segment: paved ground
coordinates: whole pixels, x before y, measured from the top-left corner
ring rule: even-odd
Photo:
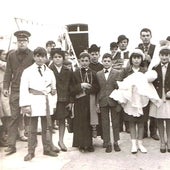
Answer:
[[[38,136],[39,145],[36,150],[35,157],[29,162],[24,162],[23,158],[27,153],[27,143],[23,142],[17,142],[17,152],[14,154],[9,156],[5,156],[4,148],[0,148],[0,170],[39,170],[37,169],[46,170],[170,170],[170,153],[165,153],[163,154],[159,152],[159,141],[156,141],[150,138],[144,139],[144,144],[148,150],[148,154],[143,154],[139,152],[134,155],[130,153],[131,144],[130,141],[130,135],[122,131],[121,135],[120,146],[122,151],[120,152],[105,153],[105,151],[102,147],[102,141],[99,137],[94,139],[95,152],[91,153],[80,153],[77,149],[72,147],[72,135],[66,132],[65,141],[68,148],[68,152],[60,152],[58,157],[51,157],[43,155],[42,152],[41,136]],[[58,140],[58,131],[55,132],[53,140],[57,146]]]

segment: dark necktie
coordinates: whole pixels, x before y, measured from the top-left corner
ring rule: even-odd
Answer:
[[[149,49],[147,45],[145,45],[144,48],[144,52],[147,53],[148,53],[148,49]]]
[[[38,66],[38,70],[41,76],[43,76],[41,69],[41,66]]]

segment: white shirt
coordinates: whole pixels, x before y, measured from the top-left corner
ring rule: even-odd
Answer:
[[[61,71],[62,66],[59,67],[55,65],[55,66],[57,70],[59,74]]]
[[[104,67],[104,73],[106,80],[108,79],[111,69],[111,67],[107,69],[105,69]],[[105,71],[107,70],[108,72]]]

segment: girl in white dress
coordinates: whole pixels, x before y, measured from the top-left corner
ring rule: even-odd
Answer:
[[[144,56],[143,52],[139,49],[135,49],[130,56],[130,67],[127,67],[123,69],[120,75],[121,79],[123,80],[122,82],[118,82],[119,89],[115,90],[111,93],[110,97],[117,101],[122,105],[124,112],[124,119],[129,122],[130,133],[131,137],[132,144],[131,153],[137,153],[138,149],[143,153],[147,153],[147,149],[143,146],[143,141],[142,143],[144,131],[144,123],[148,120],[148,115],[146,111],[145,113],[145,108],[148,104],[151,99],[155,104],[159,104],[159,97],[156,92],[152,84],[148,83],[148,77],[152,77],[148,74],[148,75],[145,74],[146,70],[142,65],[144,57]]]

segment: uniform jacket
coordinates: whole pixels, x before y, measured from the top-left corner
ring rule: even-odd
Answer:
[[[104,70],[102,70],[98,72],[97,73],[97,77],[100,89],[99,93],[98,94],[98,100],[100,107],[111,106],[116,106],[117,104],[118,103],[109,97],[109,96],[113,90],[118,88],[117,83],[116,81],[119,80],[119,71],[115,70],[116,69],[111,69],[111,71],[110,72],[107,80],[105,79]]]
[[[57,97],[56,95],[52,96],[50,92],[51,92],[51,89],[56,89],[56,82],[54,74],[48,67],[44,65],[44,70],[43,75],[42,77],[38,71],[38,65],[34,63],[34,64],[30,66],[24,70],[21,78],[20,91],[20,98],[19,103],[20,107],[25,106],[31,106],[32,112],[32,116],[46,116],[46,104],[45,95],[35,95],[31,93],[30,94],[30,89],[33,89],[39,91],[48,93],[48,96],[50,108],[50,114],[53,114],[53,109],[56,107]]]
[[[153,68],[153,70],[154,70],[156,71],[158,75],[157,79],[153,82],[153,84],[160,98],[162,98],[163,80],[162,82],[162,70],[161,66],[162,67],[160,63],[159,65]],[[165,80],[164,84],[165,92],[166,94],[169,90],[170,92],[170,64],[168,64],[167,71],[165,76]]]
[[[72,71],[71,71],[65,67],[64,66],[61,68],[61,72],[59,74],[56,67],[53,62],[50,66],[50,68],[53,72],[55,76],[56,80],[56,86],[58,97],[58,101],[63,102],[71,102],[72,100],[70,96],[70,91],[72,84],[72,78],[73,74]]]
[[[3,88],[9,90],[10,84],[12,89],[12,90],[19,91],[20,81],[21,76],[24,69],[33,64],[33,52],[31,50],[27,49],[23,52],[21,52],[18,50],[11,51],[7,57],[7,64],[5,73],[3,83]]]

